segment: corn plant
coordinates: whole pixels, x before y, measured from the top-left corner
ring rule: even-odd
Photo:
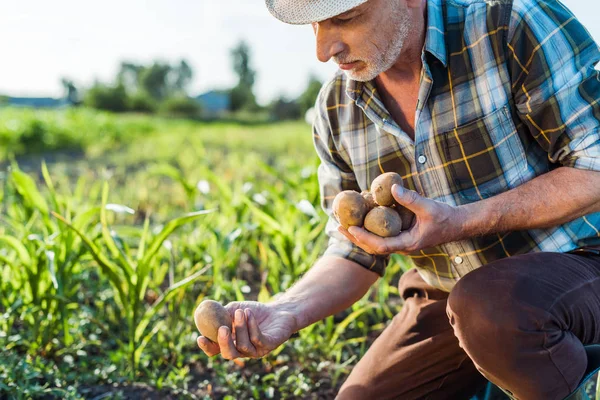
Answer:
[[[50,206],[42,195],[33,179],[19,169],[18,165],[13,163],[10,174],[10,181],[16,201],[8,207],[4,219],[8,232],[0,236],[0,243],[4,248],[4,252],[0,251],[0,260],[6,265],[3,274],[13,287],[13,294],[18,293],[19,299],[27,311],[26,318],[33,328],[35,341],[39,347],[54,338],[57,324],[62,326],[63,340],[68,347],[73,341],[68,327],[69,307],[79,288],[79,282],[76,278],[85,252],[80,240],[69,231],[62,231],[56,221],[50,214],[50,209],[62,210],[78,229],[84,229],[89,226],[98,208],[82,209],[76,216],[71,210],[71,202],[57,196],[45,163],[42,164],[42,172],[50,197]]]
[[[74,225],[58,214],[54,213],[55,216],[78,235],[87,247],[99,267],[110,283],[115,293],[115,299],[119,307],[124,311],[128,329],[128,349],[131,378],[134,379],[142,352],[150,340],[164,325],[164,321],[159,321],[149,330],[149,324],[167,301],[190,284],[208,269],[210,265],[205,266],[184,279],[169,286],[149,307],[145,307],[144,301],[150,280],[150,273],[160,262],[158,254],[161,247],[172,232],[185,224],[198,219],[215,210],[206,210],[190,213],[170,221],[151,241],[149,237],[149,216],[145,221],[141,238],[137,248],[136,254],[131,254],[126,247],[120,246],[111,231],[107,221],[107,214],[108,184],[105,183],[102,194],[102,204],[100,210],[103,243],[108,250],[108,255],[84,233]]]

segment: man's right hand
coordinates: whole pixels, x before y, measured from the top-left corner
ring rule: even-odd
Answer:
[[[218,343],[213,342],[203,336],[199,336],[197,340],[198,346],[210,357],[221,353],[224,358],[230,360],[238,358],[260,358],[272,351],[288,340],[293,333],[299,328],[296,317],[292,312],[285,310],[276,303],[263,303],[250,301],[232,302],[224,306],[232,317],[233,325],[233,332],[230,332],[229,328],[224,326],[219,328],[218,335]]]

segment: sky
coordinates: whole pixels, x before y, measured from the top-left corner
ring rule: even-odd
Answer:
[[[242,38],[249,44],[252,52],[252,65],[257,72],[255,91],[259,103],[264,104],[279,96],[296,97],[304,90],[311,72],[323,81],[330,77],[338,67],[331,61],[322,64],[316,57],[313,31],[309,25],[298,26],[285,24],[272,17],[262,0],[104,0],[100,2],[86,2],[71,0],[30,0],[0,2],[0,55],[0,93],[12,96],[47,96],[58,97],[62,95],[61,77],[71,78],[78,87],[89,87],[97,80],[110,84],[117,73],[121,60],[147,64],[157,59],[174,64],[184,58],[196,72],[189,91],[192,96],[213,89],[232,87],[237,81],[232,69],[230,51]],[[600,0],[561,0],[588,29],[596,41],[600,44]]]

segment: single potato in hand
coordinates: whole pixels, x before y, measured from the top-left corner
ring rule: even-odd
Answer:
[[[337,194],[332,205],[334,215],[340,224],[346,229],[350,226],[362,226],[364,221],[365,216],[369,210],[366,200],[359,192],[351,190],[346,190]]]
[[[378,205],[383,206],[390,207],[397,204],[392,194],[391,188],[393,184],[397,184],[403,187],[403,181],[399,174],[392,172],[383,173],[373,180],[371,187],[371,192],[373,195],[375,201]]]
[[[231,332],[232,328],[232,319],[229,313],[219,302],[212,300],[203,300],[196,309],[194,315],[195,323],[201,334],[217,344],[218,340],[218,330],[220,326],[228,326]]]
[[[364,228],[370,232],[382,237],[392,237],[400,234],[402,227],[402,222],[399,214],[393,209],[389,207],[379,206],[372,210],[366,215],[364,223]]]

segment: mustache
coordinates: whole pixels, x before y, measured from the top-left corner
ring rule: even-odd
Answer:
[[[343,55],[333,56],[334,61],[338,64],[347,64],[358,61],[357,59],[353,60],[348,57],[348,55],[344,54]]]

